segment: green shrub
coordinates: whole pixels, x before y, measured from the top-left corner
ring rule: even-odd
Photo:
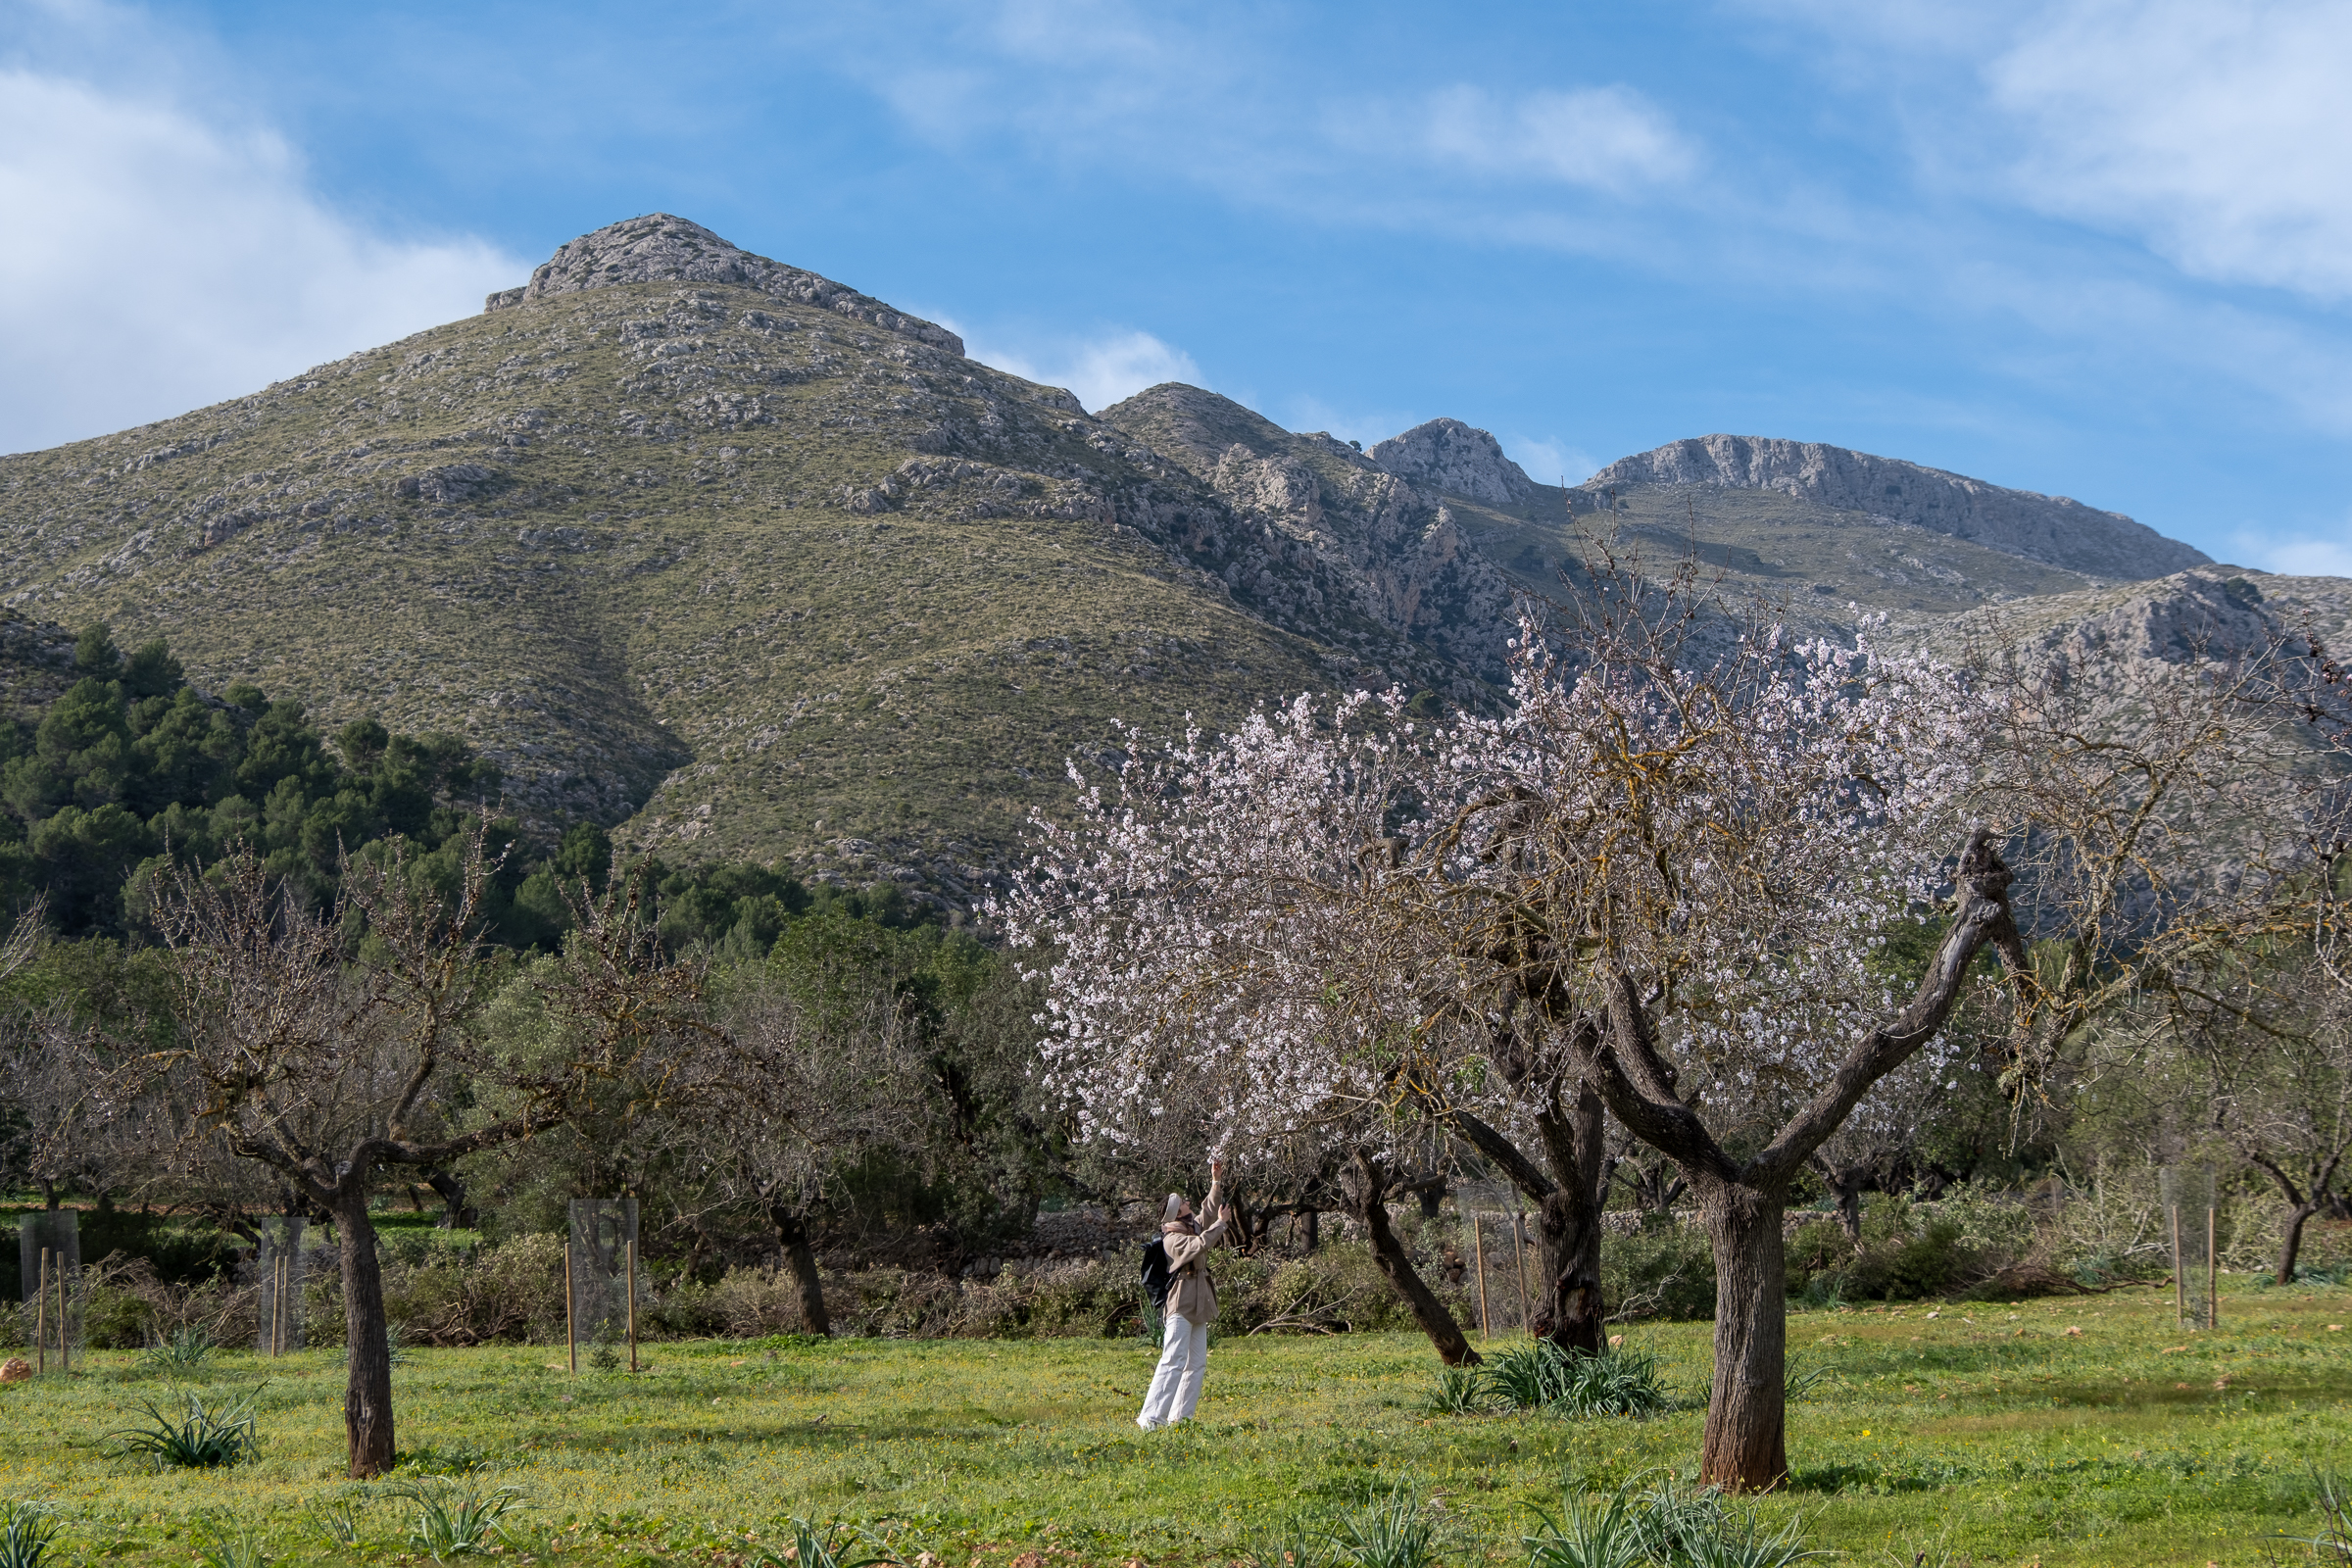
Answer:
[[[256,1420],[250,1400],[234,1401],[219,1409],[208,1409],[199,1395],[189,1394],[184,1412],[177,1419],[163,1414],[151,1400],[142,1405],[149,1419],[145,1425],[122,1429],[108,1435],[119,1441],[118,1454],[149,1456],[158,1471],[171,1467],[209,1468],[234,1464],[259,1452]]]
[[[1674,1402],[1663,1384],[1658,1357],[1651,1351],[1626,1348],[1594,1354],[1566,1349],[1546,1339],[1522,1341],[1489,1356],[1477,1370],[1491,1402],[1522,1408],[1548,1408],[1579,1417],[1650,1415],[1671,1408]]]
[[[1692,1321],[1712,1318],[1715,1305],[1716,1280],[1710,1245],[1700,1229],[1652,1215],[1631,1235],[1603,1234],[1601,1270],[1604,1299],[1616,1318],[1626,1321]]]

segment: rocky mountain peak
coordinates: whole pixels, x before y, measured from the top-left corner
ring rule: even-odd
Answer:
[[[1190,470],[1202,473],[1216,466],[1231,447],[1240,445],[1258,458],[1289,449],[1293,436],[1258,414],[1219,394],[1183,383],[1165,381],[1101,411],[1096,417],[1137,437]]]
[[[567,242],[534,271],[528,284],[488,295],[484,312],[495,312],[552,296],[643,283],[704,283],[749,288],[779,298],[827,307],[849,317],[963,355],[961,337],[933,323],[904,315],[879,302],[826,278],[743,250],[704,226],[672,215],[657,213],[611,224]]]
[[[1675,442],[1611,464],[1577,487],[1594,498],[1626,486],[1708,485],[1770,490],[1889,522],[1926,528],[2030,560],[2111,580],[2141,580],[2211,564],[2203,554],[2122,514],[2094,509],[2068,498],[2006,488],[1911,463],[1812,442],[1713,434]]]
[[[1374,445],[1366,454],[1379,467],[1396,477],[1425,488],[1492,504],[1516,505],[1530,498],[1536,487],[1527,474],[1504,454],[1493,434],[1451,418],[1440,416]]]

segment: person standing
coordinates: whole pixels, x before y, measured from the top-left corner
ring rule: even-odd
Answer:
[[[1217,1312],[1214,1283],[1205,1265],[1204,1252],[1225,1238],[1234,1210],[1222,1202],[1222,1159],[1211,1159],[1211,1184],[1203,1205],[1216,1219],[1203,1231],[1190,1202],[1180,1194],[1169,1193],[1163,1209],[1162,1242],[1170,1270],[1162,1352],[1136,1425],[1148,1432],[1193,1417],[1198,1405],[1205,1371],[1208,1329]]]

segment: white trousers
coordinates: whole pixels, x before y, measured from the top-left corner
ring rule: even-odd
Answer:
[[[1191,1418],[1197,1410],[1205,1371],[1208,1324],[1196,1325],[1171,1313],[1166,1318],[1162,1352],[1137,1423],[1148,1430]]]

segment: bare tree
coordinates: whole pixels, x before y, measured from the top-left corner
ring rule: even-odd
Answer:
[[[738,976],[715,1004],[715,1024],[678,1099],[684,1145],[705,1172],[705,1192],[716,1203],[751,1207],[771,1227],[797,1286],[804,1322],[811,1333],[831,1333],[813,1240],[845,1178],[879,1154],[918,1164],[930,1157],[943,1119],[940,1093],[906,1005],[882,988],[869,992],[853,1006],[826,1006],[794,995],[773,976],[757,970]]]
[[[368,1198],[385,1166],[433,1169],[551,1126],[594,1082],[636,1081],[657,1033],[635,1018],[591,1020],[549,1052],[501,1054],[488,1049],[475,1025],[495,973],[478,929],[479,901],[491,870],[476,834],[453,896],[436,893],[395,848],[380,858],[348,860],[332,906],[318,914],[242,847],[209,871],[173,870],[158,902],[156,920],[173,958],[175,1039],[148,1061],[159,1092],[193,1111],[189,1137],[215,1140],[238,1158],[259,1164],[332,1218],[338,1233],[350,1363],[344,1410],[350,1474],[363,1478],[384,1473],[394,1462],[394,1421],[383,1290]]]

